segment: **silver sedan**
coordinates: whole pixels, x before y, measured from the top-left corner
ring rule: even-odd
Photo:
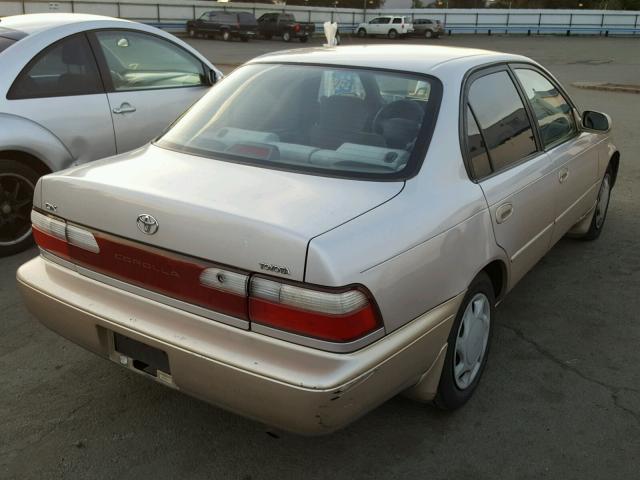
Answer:
[[[56,14],[37,14],[2,18],[0,25],[0,174],[0,256],[18,252],[31,244],[29,213],[35,185],[41,175],[139,147],[158,135],[186,109],[203,95],[220,75],[209,61],[181,40],[156,28],[129,21],[90,15]]]
[[[400,392],[448,410],[462,406],[476,390],[487,361],[497,304],[553,245],[566,234],[593,241],[602,231],[621,156],[609,139],[610,120],[604,113],[581,112],[548,70],[525,57],[478,50],[413,46],[366,46],[300,50],[260,57],[241,67],[214,88],[162,137],[141,150],[44,177],[36,191],[32,220],[41,255],[19,268],[18,279],[27,306],[42,323],[74,342],[134,372],[236,412],[291,431],[310,434],[332,432]]]

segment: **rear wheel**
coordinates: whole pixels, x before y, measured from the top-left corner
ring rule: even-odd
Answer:
[[[492,330],[492,322],[495,310],[495,296],[492,282],[486,273],[481,272],[471,283],[461,305],[448,338],[448,347],[437,393],[434,403],[442,409],[452,410],[460,407],[469,400],[476,388],[486,365],[489,349]]]
[[[395,29],[391,29],[388,33],[388,35],[387,35],[389,39],[395,39],[398,37],[398,33]]]
[[[222,39],[225,41],[230,41],[231,39],[231,34],[228,30],[224,30],[222,33]]]
[[[190,28],[189,27],[188,32],[189,37],[194,38],[196,35],[196,33],[194,29]]]
[[[364,28],[360,28],[357,33],[358,37],[363,38],[367,36],[367,33],[365,29]]]
[[[424,35],[426,39],[430,39],[434,37],[433,32],[430,30],[426,30]]]
[[[33,196],[39,173],[18,161],[6,159],[0,159],[0,257],[6,256],[23,251],[32,245],[30,214],[32,208]]]
[[[584,240],[596,240],[600,235],[604,226],[609,205],[613,178],[611,169],[608,169],[602,181],[599,192],[595,210],[589,229],[586,234],[581,238]]]
[[[291,40],[291,36],[290,32],[286,31],[282,34],[282,40],[285,42],[289,42]]]

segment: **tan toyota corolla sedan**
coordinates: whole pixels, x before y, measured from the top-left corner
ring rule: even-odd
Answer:
[[[542,67],[525,57],[478,50],[416,46],[361,46],[297,50],[264,56],[247,63],[218,84],[164,135],[140,150],[46,176],[37,185],[32,218],[34,235],[42,254],[19,268],[18,279],[27,306],[43,324],[79,345],[144,376],[243,415],[298,433],[315,434],[335,431],[400,392],[449,410],[462,406],[476,389],[487,360],[496,305],[547,251],[567,233],[590,240],[600,236],[619,165],[619,153],[609,140],[610,119],[592,110],[581,113],[557,81]]]

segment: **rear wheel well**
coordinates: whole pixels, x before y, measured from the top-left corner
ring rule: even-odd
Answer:
[[[619,167],[620,155],[620,154],[617,150],[612,156],[609,163],[609,168],[611,169],[612,175],[612,186],[615,185],[615,184],[617,177]]]
[[[495,260],[484,267],[482,271],[486,273],[489,277],[493,286],[496,300],[501,299],[504,293],[506,285],[506,268],[503,262],[499,260]]]
[[[3,158],[15,160],[23,162],[42,176],[51,173],[51,171],[47,165],[38,158],[22,151],[10,150],[0,151],[0,158]]]

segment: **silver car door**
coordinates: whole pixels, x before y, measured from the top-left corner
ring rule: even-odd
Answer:
[[[125,152],[145,144],[157,136],[189,107],[199,99],[209,88],[208,73],[201,61],[179,46],[167,40],[150,34],[125,30],[104,31],[93,32],[93,49],[98,51],[98,59],[103,71],[103,77],[107,77],[108,98],[112,114],[118,152]]]
[[[554,165],[555,179],[559,185],[555,216],[555,222],[552,243],[556,243],[575,224],[593,208],[597,199],[599,183],[598,172],[598,151],[596,146],[599,141],[598,136],[587,132],[579,132],[571,104],[556,84],[542,72],[530,66],[514,66],[514,71],[530,104],[539,128],[541,140]]]
[[[98,68],[85,34],[81,33],[67,37],[51,45],[39,53],[28,63],[15,80],[7,95],[7,101],[4,105],[5,112],[29,119],[51,132],[63,143],[74,161],[81,163],[116,154],[113,128],[106,94],[98,72]]]
[[[548,155],[540,151],[531,121],[522,99],[506,67],[496,67],[474,74],[467,83],[467,101],[465,118],[466,128],[467,158],[470,170],[481,186],[491,213],[496,241],[506,252],[510,261],[510,288],[547,252],[550,245],[555,212],[554,207],[557,185],[553,172],[553,165]]]

